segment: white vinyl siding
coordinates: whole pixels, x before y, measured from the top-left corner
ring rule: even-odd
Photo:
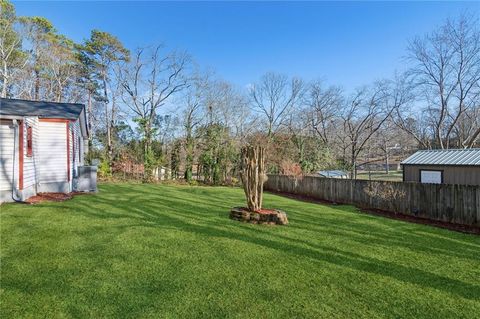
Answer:
[[[12,121],[1,121],[0,124],[0,185],[0,191],[8,191],[12,189],[13,178],[14,170],[13,164],[14,162],[13,158],[14,154],[14,129]],[[18,167],[16,164],[15,168],[15,172],[16,180],[18,180]]]
[[[70,148],[71,154],[70,152],[70,157],[71,165],[70,163],[71,171],[71,175],[72,179],[76,174],[76,170],[78,163],[78,156],[76,156],[78,148],[77,149],[76,141],[78,132],[76,130],[77,122],[72,122],[70,128]]]
[[[72,172],[76,173],[78,166],[84,165],[83,146],[82,144],[83,138],[81,134],[80,124],[78,120],[71,124],[71,129],[72,131],[70,143],[71,143],[71,157],[70,155]],[[80,143],[78,142],[80,138]],[[76,175],[71,175],[74,176]]]
[[[39,124],[38,149],[38,155],[39,183],[58,182],[63,182],[67,181],[67,154],[66,123],[56,122],[50,122],[40,121]]]

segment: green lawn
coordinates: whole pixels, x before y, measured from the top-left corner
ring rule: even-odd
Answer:
[[[243,193],[241,189],[155,185],[101,184],[99,195],[78,196],[67,202],[32,205],[9,204],[1,206],[1,304],[0,313],[2,318],[102,318],[107,317],[130,318],[323,318],[461,318],[478,318],[480,311],[480,237],[358,213],[352,206],[326,206],[302,202],[267,194],[264,207],[281,208],[289,214],[290,226],[270,226],[245,224],[228,219],[229,207],[243,204]]]

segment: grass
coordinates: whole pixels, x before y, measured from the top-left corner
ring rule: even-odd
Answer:
[[[270,226],[245,224],[227,219],[229,208],[244,203],[241,189],[157,185],[101,184],[100,194],[79,196],[67,202],[32,205],[9,204],[1,206],[1,318],[41,317],[50,318],[103,318],[107,317],[138,318],[333,318],[478,318],[480,310],[480,237],[358,213],[352,206],[327,206],[302,202],[266,194],[264,207],[281,208],[289,214],[290,226]]]
[[[386,181],[402,181],[403,175],[402,176],[402,171],[390,171],[387,175],[385,171],[372,171],[369,175],[369,173],[364,171],[357,174],[357,178],[360,179],[369,180],[369,179],[373,180]]]

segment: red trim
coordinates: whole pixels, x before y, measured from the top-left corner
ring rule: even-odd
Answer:
[[[19,190],[23,190],[23,182],[24,176],[23,178],[24,160],[24,121],[20,121],[19,128],[19,155],[18,153],[19,159]]]
[[[50,118],[40,118],[39,121],[42,122],[52,122],[63,123],[67,123],[71,121],[67,119]]]
[[[69,124],[70,123],[66,122],[66,129],[67,147],[67,180],[70,181],[70,151],[69,153],[70,143]]]

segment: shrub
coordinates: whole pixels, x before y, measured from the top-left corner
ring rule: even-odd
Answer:
[[[112,174],[110,166],[107,160],[102,160],[99,166],[98,167],[98,171],[99,177],[103,178],[107,178],[112,176]]]
[[[391,183],[387,182],[368,182],[367,186],[364,187],[364,192],[371,197],[378,198],[382,199],[389,207],[387,208],[392,210],[396,214],[398,210],[396,203],[404,198],[406,195],[405,191],[397,188]]]
[[[299,164],[289,160],[285,160],[281,162],[280,166],[281,173],[285,175],[296,176],[301,176],[302,174],[302,169],[300,165]]]

